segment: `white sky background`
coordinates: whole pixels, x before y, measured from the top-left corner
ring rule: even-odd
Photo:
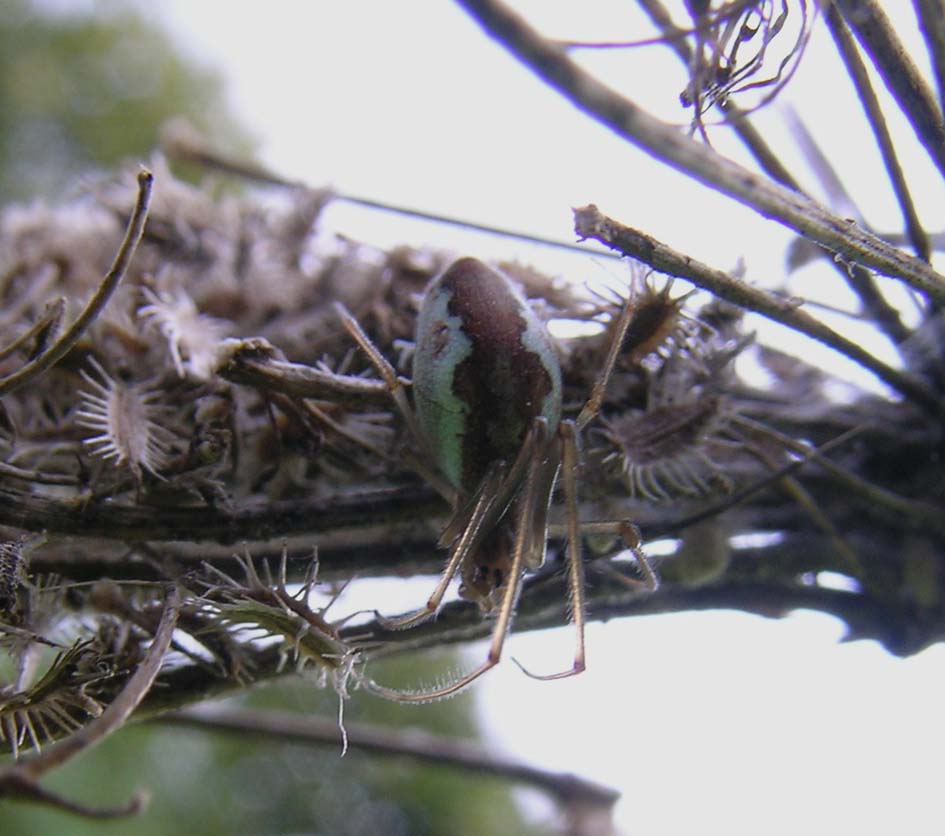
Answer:
[[[507,661],[472,688],[494,744],[541,765],[592,777],[623,790],[617,821],[632,834],[941,833],[940,754],[944,749],[942,647],[905,661],[892,658],[871,641],[842,645],[837,621],[805,612],[776,623],[733,613],[705,613],[591,624],[588,633],[589,672],[557,683],[533,682]],[[262,159],[284,175],[345,192],[573,241],[570,207],[595,202],[607,213],[719,268],[730,269],[744,258],[749,281],[780,282],[789,232],[649,159],[585,117],[523,69],[450,2],[270,2],[266,4],[174,1],[163,4],[163,17],[188,50],[225,73],[235,109],[262,139]],[[836,166],[868,220],[879,229],[899,228],[899,218],[858,108],[822,31],[784,99],[794,102]],[[443,246],[494,258],[514,256],[577,279],[623,275],[618,265],[336,204],[329,210],[328,223],[354,238],[376,242]],[[612,84],[668,121],[685,122],[677,97],[685,82],[682,67],[668,50],[657,47],[593,59],[607,66]],[[648,35],[631,1],[556,3],[533,0],[516,4],[549,32],[566,37],[612,38]],[[536,670],[557,670],[570,663],[572,632],[514,636],[508,650]],[[916,195],[921,213],[941,221],[942,183],[910,141],[904,162],[912,184],[930,188]],[[759,125],[777,133],[776,149],[798,175],[804,167],[773,107],[758,116]],[[805,293],[839,282],[834,272],[812,269],[801,275],[791,291]],[[718,150],[744,161],[734,141],[720,129],[711,134]],[[883,4],[904,14],[911,33],[910,3]],[[912,55],[922,63],[925,48],[917,41]],[[404,706],[405,723],[422,708]]]

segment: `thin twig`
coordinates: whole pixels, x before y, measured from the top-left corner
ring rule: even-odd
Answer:
[[[56,329],[65,309],[65,297],[61,297],[49,303],[45,312],[35,323],[22,334],[0,350],[0,360],[4,359],[31,341],[39,334],[47,329]],[[52,338],[47,332],[46,339]]]
[[[525,783],[540,788],[565,801],[580,800],[610,805],[617,801],[620,794],[615,790],[573,775],[547,771],[483,748],[474,742],[412,729],[406,732],[360,723],[345,725],[350,748],[388,756],[405,756],[423,762]],[[158,722],[217,731],[224,731],[304,745],[337,745],[342,742],[337,720],[277,711],[244,710],[202,706],[159,716]]]
[[[758,312],[830,347],[868,369],[888,385],[928,411],[945,417],[945,404],[934,391],[921,381],[887,365],[866,351],[858,344],[837,333],[805,312],[745,283],[734,279],[724,272],[705,265],[675,250],[646,234],[604,216],[594,205],[575,210],[575,230],[579,236],[593,238],[651,266],[658,271],[683,278],[738,306]]]
[[[228,340],[218,354],[218,363],[215,373],[229,381],[298,398],[345,398],[346,402],[389,404],[390,394],[386,382],[373,378],[366,378],[323,371],[307,365],[288,362],[278,358],[276,350],[261,337],[244,340]]]
[[[766,217],[774,218],[846,259],[875,269],[884,274],[897,277],[945,305],[945,279],[920,260],[904,253],[854,224],[836,216],[814,201],[741,166],[682,134],[674,127],[651,116],[634,103],[607,87],[569,58],[568,54],[545,38],[497,0],[459,0],[460,4],[494,37],[536,74],[582,111],[658,159],[752,208]]]
[[[904,218],[904,223],[916,254],[925,261],[930,261],[930,247],[927,235],[921,223],[913,201],[877,96],[870,81],[865,64],[861,58],[852,35],[836,7],[828,2],[825,11],[826,23],[857,92],[871,126]]]
[[[54,365],[71,350],[105,306],[125,275],[142,236],[148,213],[153,183],[153,175],[147,169],[138,173],[138,195],[125,234],[112,265],[102,282],[82,311],[65,332],[44,352],[26,364],[16,372],[0,380],[0,396],[10,394],[36,378]]]
[[[925,39],[931,62],[937,83],[941,110],[945,114],[945,4],[940,0],[913,0],[919,23],[919,27]]]
[[[945,179],[945,123],[937,101],[882,8],[875,0],[832,0],[868,54],[912,126],[917,136],[941,174]]]
[[[881,330],[886,334],[895,345],[900,345],[912,336],[913,332],[903,324],[899,311],[889,303],[879,290],[870,272],[859,266],[840,263],[833,259],[830,253],[818,247],[817,252],[823,259],[827,259],[860,300],[860,307]],[[834,209],[847,213],[868,228],[853,200],[844,187],[829,161],[823,153],[799,116],[789,108],[786,112],[789,128],[815,176],[819,179]]]
[[[180,598],[177,588],[171,587],[167,592],[162,616],[153,640],[138,667],[117,697],[108,706],[102,714],[75,733],[43,752],[20,760],[11,769],[35,779],[52,769],[60,766],[80,753],[91,749],[124,725],[135,709],[146,695],[159,671],[170,644],[177,621]]]

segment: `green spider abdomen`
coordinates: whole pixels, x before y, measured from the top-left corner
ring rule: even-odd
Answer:
[[[561,377],[558,359],[543,324],[506,277],[474,258],[458,259],[427,287],[419,313],[413,369],[414,396],[419,422],[436,462],[455,487],[467,494],[473,492],[492,462],[514,460],[535,417],[545,417],[551,433],[558,427],[561,411]]]

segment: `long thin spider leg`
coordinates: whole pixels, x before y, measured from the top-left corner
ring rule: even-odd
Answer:
[[[456,694],[499,663],[506,638],[509,633],[524,576],[526,546],[529,539],[529,521],[534,513],[539,491],[539,479],[540,465],[530,469],[527,476],[522,504],[517,510],[516,531],[512,561],[492,635],[492,641],[486,660],[478,667],[469,673],[439,688],[412,693],[385,688],[369,680],[364,680],[365,687],[377,696],[394,701],[409,703],[421,703],[439,700]]]
[[[581,432],[599,413],[604,398],[605,392],[634,313],[634,307],[628,298],[622,309],[608,349],[608,353],[592,388],[591,394],[575,421],[577,431]]]
[[[614,533],[619,533],[625,545],[632,553],[643,576],[643,580],[630,577],[619,570],[609,561],[603,564],[603,569],[612,577],[631,589],[655,592],[660,586],[659,578],[642,548],[642,537],[638,527],[626,520],[613,521]]]
[[[476,542],[484,521],[495,503],[497,494],[505,474],[505,466],[499,461],[491,467],[482,481],[467,525],[459,539],[455,543],[435,589],[423,609],[404,617],[389,619],[375,611],[375,616],[380,624],[386,629],[395,630],[404,629],[424,621],[434,616],[441,604],[450,583],[464,560],[469,554]]]
[[[387,386],[398,410],[405,420],[412,438],[421,455],[420,460],[413,462],[422,476],[448,501],[453,505],[456,497],[456,491],[448,482],[432,469],[427,467],[425,462],[432,460],[424,435],[419,426],[416,415],[406,396],[404,380],[398,376],[395,369],[382,354],[351,313],[340,302],[335,302],[335,308],[344,327],[358,344]]]
[[[564,492],[568,527],[568,550],[569,568],[568,581],[573,621],[576,633],[576,647],[572,665],[569,669],[548,675],[537,675],[527,670],[517,659],[512,659],[524,673],[532,678],[542,680],[555,680],[569,677],[583,672],[586,668],[585,637],[585,580],[580,537],[580,526],[576,476],[578,464],[578,450],[575,424],[570,421],[562,421],[559,427],[559,435],[562,448],[562,462],[561,475]]]

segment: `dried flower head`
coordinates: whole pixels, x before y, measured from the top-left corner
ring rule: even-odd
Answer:
[[[227,333],[227,324],[221,320],[200,313],[191,296],[183,290],[157,292],[149,288],[143,288],[148,303],[138,309],[137,314],[141,319],[154,324],[167,341],[170,354],[179,378],[189,376],[202,380],[212,379],[219,345]]]
[[[107,460],[114,460],[116,465],[127,464],[139,482],[144,470],[159,478],[159,471],[165,466],[174,435],[157,422],[159,408],[155,404],[161,393],[145,389],[139,385],[131,385],[112,379],[96,360],[89,358],[96,377],[83,370],[80,374],[93,391],[80,390],[81,405],[76,414],[76,424],[99,433],[83,441],[93,453]]]

